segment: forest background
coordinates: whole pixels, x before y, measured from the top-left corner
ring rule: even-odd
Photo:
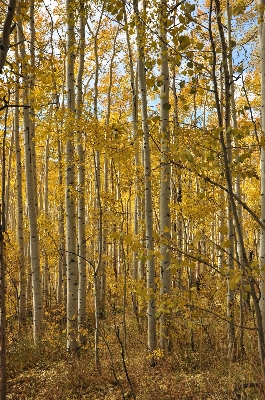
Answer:
[[[9,4],[1,0],[2,40],[0,44],[1,180],[0,296],[1,325],[0,340],[0,399],[204,399],[264,399],[265,371],[265,39],[264,21],[265,1],[232,1],[228,0],[184,1],[115,0],[99,1],[71,0],[55,2],[10,0]]]

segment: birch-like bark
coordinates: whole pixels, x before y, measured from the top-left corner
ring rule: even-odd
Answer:
[[[19,310],[18,314],[19,326],[25,323],[26,315],[26,269],[24,253],[25,252],[24,245],[24,228],[23,209],[22,178],[21,150],[20,143],[20,132],[19,113],[19,109],[17,106],[14,111],[14,134],[16,157],[16,198],[17,204],[16,208],[17,216],[17,239],[19,251]],[[18,82],[19,78],[17,78],[17,82],[15,94],[15,104],[19,105],[20,101],[19,100],[19,87]],[[18,47],[16,46],[15,51],[15,55],[17,64],[18,66]],[[17,33],[15,33],[15,42],[17,42]]]
[[[46,140],[45,152],[44,169],[44,178],[43,176],[44,182],[44,191],[43,198],[44,196],[43,207],[45,216],[48,221],[49,216],[48,213],[48,204],[49,180],[48,178],[49,174],[49,135]],[[43,258],[44,258],[42,280],[43,278],[43,300],[45,303],[47,308],[48,306],[49,282],[49,276],[48,257],[47,252],[46,250]],[[51,113],[52,111],[52,106],[51,108]]]
[[[42,329],[42,294],[41,285],[40,262],[39,239],[37,220],[34,183],[33,169],[34,170],[32,151],[32,142],[30,116],[30,105],[29,98],[30,90],[28,68],[28,64],[23,64],[23,75],[22,79],[23,85],[23,92],[22,96],[24,108],[23,109],[23,119],[25,162],[26,181],[27,191],[27,207],[29,220],[30,240],[30,249],[31,267],[33,296],[33,329],[34,341],[37,342],[41,339]],[[25,60],[26,58],[25,42],[23,32],[22,21],[18,20],[18,37],[20,44],[20,50],[22,59]]]
[[[130,80],[132,100],[131,106],[132,108],[132,125],[134,145],[135,154],[134,158],[135,162],[135,174],[136,178],[135,183],[134,215],[134,234],[136,238],[139,233],[140,200],[139,195],[140,190],[138,177],[139,173],[140,160],[139,153],[139,142],[137,133],[138,113],[138,85],[137,81],[138,77],[138,72],[134,73],[132,53],[131,45],[130,40],[130,36],[128,30],[128,25],[125,1],[124,2],[124,15],[127,47],[128,51],[130,72]],[[138,252],[134,250],[133,255],[133,259],[132,278],[135,283],[138,279],[138,266],[139,262],[138,257]],[[132,293],[132,305],[134,313],[137,315],[137,298],[136,293],[134,290]]]
[[[4,247],[4,238],[2,228],[4,224],[2,211],[0,206],[0,400],[6,400],[6,386],[7,382],[6,369],[6,301],[5,297],[6,293],[5,284],[5,272],[4,253],[3,255]]]
[[[233,214],[231,201],[231,197],[229,194],[227,197],[228,206],[227,204],[228,230],[228,237],[230,241],[230,245],[227,250],[228,256],[228,274],[227,283],[228,287],[227,294],[227,309],[228,327],[229,345],[228,356],[230,360],[234,360],[235,352],[235,335],[234,312],[234,291],[231,287],[230,283],[234,268],[234,260],[235,256],[234,251],[234,231]],[[223,128],[224,126],[226,133],[226,146],[225,150],[228,163],[229,165],[232,161],[232,141],[230,131],[231,113],[230,98],[231,100],[230,91],[230,78],[228,64],[228,53],[227,44],[225,39],[223,26],[221,20],[219,0],[215,1],[216,6],[217,22],[221,45],[222,53],[222,66],[224,74],[224,92],[225,108],[224,121],[219,121],[219,126]]]
[[[103,236],[103,213],[101,199],[101,185],[100,162],[100,151],[93,151],[95,184],[95,205],[96,213],[98,213],[98,239],[97,252],[98,258],[94,268],[94,278],[95,300],[95,340],[94,344],[95,352],[95,362],[97,370],[100,371],[99,347],[98,348],[99,338],[99,320],[104,317],[104,310],[102,306],[102,283],[101,276],[102,272]],[[95,124],[98,120],[98,90],[99,68],[98,43],[98,35],[103,15],[104,5],[103,4],[96,32],[94,36],[94,45],[95,67],[94,96],[94,112]]]
[[[145,201],[145,225],[147,260],[147,285],[148,293],[150,298],[147,304],[148,332],[148,349],[151,354],[152,355],[157,346],[156,325],[155,277],[154,247],[153,232],[153,220],[152,197],[151,172],[151,163],[149,139],[149,130],[148,119],[147,102],[146,75],[144,61],[144,54],[143,41],[141,35],[143,31],[140,30],[141,20],[138,7],[138,1],[134,1],[134,9],[137,19],[137,37],[138,59],[138,67],[139,87],[141,94],[141,112],[143,136],[144,171]],[[154,362],[153,356],[151,356],[151,364],[155,363]]]
[[[261,76],[261,122],[262,136],[265,137],[265,0],[258,0],[259,12],[259,21],[258,25],[259,39],[260,66]],[[265,265],[265,230],[261,228],[260,233],[260,255],[259,253],[260,261],[261,274],[260,289],[260,300],[259,302],[261,310],[263,330],[263,335],[265,335],[265,273],[264,269]],[[261,215],[260,217],[263,224],[265,223],[265,151],[263,147],[261,147],[260,158],[260,175],[261,205]]]
[[[240,220],[239,221],[233,190],[230,166],[229,165],[223,129],[222,131],[221,129],[219,137],[224,159],[224,169],[227,186],[227,190],[230,196],[231,206],[239,242],[243,253],[243,263],[245,270],[249,270],[250,266],[246,253]],[[255,283],[252,276],[248,276],[248,280],[251,289],[250,293],[253,301],[258,332],[259,353],[262,377],[265,383],[265,368],[264,363],[265,359],[264,346],[264,336],[262,324],[262,316],[258,298],[256,292]],[[220,128],[222,125],[222,120],[216,75],[216,50],[211,27],[213,0],[210,1],[209,23],[209,33],[211,45],[213,53],[212,75],[216,105],[217,109],[218,121]],[[219,19],[221,15],[220,10],[220,4],[219,0],[215,0],[218,25],[220,23]],[[222,42],[224,37],[222,33],[220,38]]]
[[[171,289],[170,251],[169,250],[171,225],[170,206],[170,196],[171,192],[170,187],[171,168],[169,160],[170,131],[169,124],[169,111],[170,107],[169,100],[169,79],[168,56],[167,33],[167,0],[162,0],[159,5],[159,26],[160,48],[161,76],[160,107],[161,163],[160,188],[160,233],[161,243],[160,248],[161,258],[160,265],[161,287],[160,291],[162,303],[166,298]],[[162,349],[168,348],[169,340],[169,332],[168,328],[169,322],[168,314],[162,313],[160,320],[160,345]]]
[[[74,352],[78,349],[77,337],[78,299],[78,278],[76,252],[76,219],[75,184],[75,174],[74,167],[75,163],[74,150],[74,136],[71,125],[68,128],[66,146],[66,176],[65,199],[66,227],[66,251],[67,285],[67,349]],[[74,31],[75,25],[75,19],[74,15],[75,5],[73,0],[66,0],[67,27],[67,56],[66,77],[67,99],[67,109],[69,117],[73,119],[75,114],[75,85],[74,70],[75,56],[74,52],[75,40],[75,35]]]
[[[183,246],[183,226],[181,206],[182,206],[182,181],[181,168],[177,168],[179,169],[172,173],[172,180],[174,187],[174,193],[171,191],[173,203],[177,203],[179,207],[175,222],[172,228],[172,233],[174,232],[176,236],[177,242],[177,246],[179,250],[177,254],[178,263],[181,264],[182,259],[182,255],[181,251]],[[174,107],[173,117],[174,125],[174,134],[172,138],[173,145],[177,146],[178,144],[177,135],[179,127],[179,114],[178,97],[176,87],[176,68],[174,65],[173,69],[172,84]],[[180,267],[177,272],[177,286],[181,289],[182,272]]]
[[[78,138],[77,136],[78,143],[77,147],[78,157],[78,232],[78,271],[79,275],[78,298],[78,322],[79,340],[82,346],[86,344],[86,338],[84,332],[86,320],[86,260],[85,262],[86,254],[85,218],[85,154],[83,144],[82,132],[78,130]],[[84,62],[85,46],[85,25],[86,19],[84,5],[82,1],[80,5],[79,26],[80,43],[79,48],[79,66],[77,78],[77,117],[78,121],[82,117],[83,99],[83,92],[82,88],[83,82]]]
[[[226,0],[227,20],[227,43],[229,51],[228,56],[228,65],[229,75],[230,91],[231,109],[232,125],[233,129],[237,129],[236,105],[235,100],[235,88],[233,76],[233,61],[232,38],[232,29],[231,25],[232,19],[232,5],[230,4],[230,0]],[[239,268],[242,268],[243,264],[243,251],[237,237],[236,245],[238,265]],[[239,199],[241,199],[241,180],[240,175],[237,174],[235,184],[235,192]],[[240,326],[243,327],[243,300],[242,285],[241,283],[240,294]],[[244,334],[244,330],[245,329],[241,328],[240,333],[240,353],[243,354],[244,350],[243,340]],[[242,206],[238,203],[238,217],[240,221],[241,226],[243,227],[243,211]],[[237,147],[237,144],[234,145]]]
[[[100,278],[101,281],[100,286],[100,313],[103,318],[105,316],[106,296],[106,275],[108,246],[107,243],[107,235],[108,229],[107,222],[105,216],[108,210],[107,207],[105,199],[102,206],[103,208],[103,223],[104,227],[103,231],[102,256],[103,254]],[[116,43],[119,31],[119,29],[116,29],[113,46],[113,52],[110,60],[109,73],[109,85],[107,95],[107,104],[106,125],[108,126],[110,122],[111,106],[111,94],[113,83],[113,66],[114,60],[116,53]],[[107,155],[105,155],[104,160],[104,182],[103,186],[104,194],[104,198],[107,199],[108,192],[109,186],[109,160]]]
[[[59,256],[58,261],[57,284],[57,302],[59,305],[66,301],[67,293],[66,265],[65,239],[64,215],[65,215],[64,209],[64,205],[62,200],[60,200],[58,213],[59,235]],[[58,140],[58,182],[60,189],[63,183],[62,164],[62,148],[61,150],[62,145],[60,140]]]
[[[6,218],[5,225],[6,223],[6,228],[8,231],[9,219],[11,219],[11,224],[12,222],[12,218],[9,218],[12,214],[10,210],[10,198],[13,198],[11,197],[10,188],[10,182],[11,178],[12,162],[13,149],[14,141],[14,133],[15,135],[14,124],[13,126],[12,133],[9,151],[8,164],[8,168],[6,180],[6,187],[5,191],[6,197],[6,202],[5,206],[6,212]]]
[[[32,137],[31,145],[32,149],[31,153],[33,169],[33,182],[34,194],[36,211],[37,217],[39,212],[38,203],[38,184],[37,173],[36,160],[35,137],[35,112],[34,107],[35,79],[36,81],[35,72],[36,65],[35,62],[35,45],[36,47],[35,40],[35,0],[30,0],[30,16],[29,20],[30,26],[30,61],[31,69],[29,77],[30,81],[30,101],[29,99],[30,107],[29,111],[30,113],[30,121],[31,139]]]

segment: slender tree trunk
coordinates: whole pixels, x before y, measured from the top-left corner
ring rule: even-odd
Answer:
[[[151,163],[149,139],[149,131],[148,118],[147,103],[146,76],[144,62],[144,56],[143,41],[141,35],[143,31],[139,26],[141,20],[139,15],[138,2],[134,1],[134,11],[138,19],[137,30],[138,62],[139,86],[141,94],[141,106],[142,128],[144,134],[143,139],[144,167],[145,204],[145,234],[147,257],[147,286],[149,298],[147,305],[148,331],[148,349],[151,354],[151,365],[154,365],[153,353],[157,346],[156,325],[156,311],[155,288],[155,270],[154,253],[153,226],[152,190],[151,179]]]
[[[2,210],[0,210],[1,214],[0,227],[0,400],[6,400],[6,384],[7,380],[6,373],[6,312],[5,293],[6,289],[5,288],[5,267],[3,251],[4,251],[4,238],[2,229],[3,223],[3,218]]]
[[[259,12],[259,44],[260,60],[261,82],[261,120],[262,136],[265,137],[265,9],[264,11],[265,4],[265,0],[258,0]],[[263,329],[263,333],[265,336],[265,273],[264,269],[265,265],[265,230],[261,228],[260,233],[260,263],[261,271],[260,294],[260,304],[262,320]],[[265,221],[265,151],[263,147],[261,147],[260,159],[261,189],[261,221],[264,225]]]
[[[43,194],[44,199],[43,206],[46,219],[48,222],[49,214],[48,207],[49,203],[48,199],[49,187],[49,135],[46,140],[45,152],[44,171],[44,196]],[[43,267],[43,300],[47,308],[49,308],[49,301],[48,296],[49,298],[49,264],[48,260],[47,249],[45,249],[43,257],[43,262],[44,260]]]
[[[77,147],[78,155],[78,268],[79,276],[78,299],[78,320],[79,340],[82,346],[86,344],[86,338],[84,332],[86,320],[86,247],[85,224],[85,154],[83,144],[82,132],[78,131],[78,143]],[[83,104],[83,93],[82,89],[83,81],[84,61],[85,43],[85,21],[86,23],[84,4],[82,1],[80,5],[79,28],[80,41],[79,50],[79,67],[77,79],[77,119],[81,119]]]
[[[220,130],[220,142],[224,159],[224,169],[228,192],[230,196],[231,206],[239,242],[243,253],[244,267],[247,271],[250,267],[249,262],[246,254],[241,226],[233,194],[233,188],[231,176],[231,171],[229,165],[223,130]],[[255,284],[252,276],[248,276],[248,279],[251,289],[250,293],[252,297],[255,311],[256,320],[258,331],[259,355],[260,355],[261,371],[263,380],[265,383],[265,368],[264,363],[265,359],[264,346],[264,336],[262,324],[262,316],[258,298],[256,292]],[[216,75],[216,50],[211,27],[213,0],[210,1],[209,23],[209,30],[210,38],[213,54],[212,75],[214,88],[214,92],[217,110],[219,126],[222,127],[222,120],[219,96],[218,91]],[[219,0],[215,0],[218,28],[221,29],[220,39],[223,40],[224,36],[222,31],[222,27],[220,19],[221,15]],[[222,51],[224,51],[225,46],[222,45]]]
[[[14,111],[14,137],[15,141],[16,161],[16,193],[17,205],[16,209],[17,215],[17,238],[19,250],[19,311],[18,315],[19,325],[25,323],[26,317],[26,270],[24,252],[25,252],[24,245],[24,228],[23,209],[22,178],[21,151],[20,143],[19,114],[19,109],[17,106]],[[19,93],[18,78],[16,87],[15,96],[15,104],[19,105]],[[16,59],[18,67],[18,47],[16,47],[15,52]],[[15,42],[17,42],[17,33],[15,33]]]
[[[93,151],[95,184],[95,212],[98,213],[98,237],[97,254],[98,258],[94,268],[94,277],[95,299],[95,362],[97,370],[100,371],[100,364],[98,342],[99,344],[99,320],[104,317],[104,313],[105,311],[102,306],[102,282],[101,277],[102,273],[103,235],[103,216],[101,198],[101,185],[100,162],[100,151]],[[94,95],[94,115],[96,124],[98,120],[98,90],[99,68],[98,43],[98,35],[103,15],[104,5],[103,4],[96,32],[94,36],[94,44],[95,68]]]
[[[2,173],[1,180],[2,188],[0,210],[0,400],[6,400],[6,333],[6,285],[5,280],[6,276],[4,254],[4,232],[6,232],[6,214],[5,209],[6,195],[5,191],[6,179],[6,168],[5,170],[6,160],[5,152],[6,146],[6,138],[7,122],[8,109],[5,110],[4,129],[2,144]]]
[[[36,213],[37,217],[39,212],[38,203],[38,184],[37,173],[36,160],[35,137],[35,112],[34,108],[35,84],[35,70],[36,66],[35,61],[35,45],[36,47],[35,40],[35,0],[30,0],[30,17],[29,21],[30,25],[30,63],[31,67],[29,77],[28,75],[29,80],[30,98],[29,102],[30,106],[29,111],[30,119],[31,143],[31,153],[33,169],[32,168],[33,174],[33,185]]]
[[[232,39],[232,29],[231,25],[232,15],[232,7],[229,0],[226,1],[227,17],[227,42],[229,51],[228,58],[228,64],[230,84],[231,113],[232,119],[232,125],[233,129],[237,129],[236,105],[235,102],[235,87],[233,77],[233,62]],[[242,269],[243,263],[243,251],[241,247],[240,243],[237,238],[236,244],[238,264],[238,268]],[[240,326],[242,327],[244,323],[243,318],[243,300],[242,285],[241,283],[240,294]],[[235,185],[235,192],[240,200],[241,198],[241,179],[240,175],[237,175]],[[244,329],[240,328],[240,353],[243,354],[244,350],[243,342],[244,336]],[[238,215],[240,223],[243,228],[243,213],[242,206],[238,203]],[[238,143],[235,143],[236,148]]]
[[[37,342],[41,339],[42,331],[42,294],[41,285],[40,262],[39,239],[37,220],[35,195],[34,180],[34,168],[32,152],[32,141],[30,116],[29,87],[28,64],[23,64],[23,76],[22,80],[23,84],[23,94],[22,96],[24,108],[23,107],[24,137],[25,161],[26,182],[27,190],[27,207],[29,220],[30,238],[30,248],[31,268],[33,295],[33,327],[34,341]],[[23,60],[26,60],[26,54],[21,20],[18,21],[18,35],[20,46],[21,56]]]
[[[11,197],[10,188],[10,182],[12,166],[13,144],[14,146],[14,133],[15,135],[14,123],[13,126],[12,133],[9,151],[8,164],[8,168],[6,180],[6,191],[5,189],[6,197],[6,229],[8,230],[9,220],[10,214],[11,216],[10,205],[10,198],[13,198]],[[12,217],[11,219],[11,224],[12,222]]]
[[[234,312],[234,291],[231,287],[230,283],[234,268],[234,229],[232,205],[230,196],[228,193],[227,200],[228,204],[227,206],[228,228],[228,237],[230,241],[230,245],[227,250],[228,256],[228,276],[227,283],[228,287],[227,296],[227,317],[229,321],[228,325],[229,347],[228,356],[230,360],[234,360],[235,354],[235,335]],[[216,6],[217,22],[221,45],[222,53],[222,66],[224,74],[224,89],[225,111],[224,119],[225,125],[223,127],[223,118],[219,122],[219,126],[226,129],[226,140],[225,149],[227,160],[229,164],[232,162],[232,141],[230,133],[231,112],[230,99],[231,101],[230,90],[230,80],[228,64],[228,53],[220,12],[220,7],[219,0],[215,1]]]
[[[170,107],[169,100],[169,77],[168,58],[167,33],[167,0],[162,0],[159,5],[159,34],[161,42],[160,47],[161,75],[162,79],[161,84],[160,98],[161,150],[161,164],[160,187],[160,234],[161,240],[160,251],[161,255],[160,268],[160,272],[162,285],[160,291],[162,303],[166,299],[171,290],[170,250],[169,252],[171,226],[170,203],[170,196],[171,192],[170,187],[171,168],[169,160],[170,131],[169,124],[169,111]],[[168,328],[169,322],[168,314],[162,313],[160,320],[160,345],[163,350],[169,347],[169,332]]]
[[[78,278],[76,252],[76,215],[75,192],[75,174],[74,167],[75,163],[74,150],[74,137],[71,124],[68,128],[66,146],[66,185],[65,190],[66,234],[66,254],[67,276],[67,349],[74,352],[78,349],[77,336],[77,330],[78,326],[77,322],[78,314]],[[74,119],[75,115],[75,89],[74,66],[75,58],[74,49],[75,43],[74,22],[75,18],[74,15],[75,5],[73,0],[67,0],[66,4],[67,24],[67,109],[69,118]]]
[[[129,60],[130,72],[130,80],[132,100],[132,125],[133,135],[135,154],[134,161],[135,159],[135,174],[136,178],[135,185],[134,215],[134,232],[135,238],[139,233],[140,202],[141,202],[139,194],[140,189],[138,177],[139,173],[140,160],[139,153],[139,142],[137,133],[138,115],[138,71],[134,74],[132,52],[128,27],[127,15],[126,10],[125,1],[123,1],[124,7],[124,16],[126,31],[126,37]],[[135,283],[138,279],[138,266],[139,262],[138,257],[138,251],[133,251],[133,259],[132,278]],[[137,316],[137,300],[136,293],[134,290],[132,293],[132,306],[135,313]]]
[[[19,272],[20,270],[19,279],[19,325],[24,323],[26,318],[26,271],[24,255],[24,237],[23,206],[22,183],[21,151],[20,145],[19,124],[19,110],[17,107],[15,110],[14,122],[15,136],[16,162],[16,181],[17,205],[16,209],[17,213],[17,238],[19,250]],[[17,86],[15,97],[16,104],[19,104],[19,92]]]
[[[62,304],[63,300],[66,301],[67,293],[66,265],[65,241],[64,217],[65,214],[64,209],[64,205],[62,200],[60,200],[58,213],[59,233],[59,255],[58,262],[57,285],[57,302],[59,305]],[[58,140],[58,183],[61,189],[63,183],[62,168],[62,154],[61,147],[62,145],[60,140]]]

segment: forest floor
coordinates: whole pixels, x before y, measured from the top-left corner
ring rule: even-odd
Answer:
[[[99,346],[101,372],[97,371],[95,367],[93,330],[91,328],[86,347],[76,357],[66,352],[65,345],[65,332],[55,320],[46,325],[47,330],[42,342],[38,347],[33,345],[30,333],[25,331],[23,335],[18,336],[14,326],[9,332],[7,352],[7,400],[71,400],[78,399],[101,400],[122,400],[126,399],[149,400],[180,400],[240,399],[261,400],[265,399],[265,393],[262,387],[257,352],[249,350],[247,356],[233,363],[228,362],[222,336],[211,332],[200,336],[200,330],[195,330],[192,340],[187,333],[181,330],[174,335],[171,354],[165,355],[158,351],[156,355],[156,365],[151,368],[145,343],[146,337],[146,328],[140,331],[135,328],[135,323],[128,319],[127,331],[126,354],[123,358],[120,340],[124,344],[124,336],[121,323],[119,332],[115,321],[102,321],[104,333],[101,338]]]

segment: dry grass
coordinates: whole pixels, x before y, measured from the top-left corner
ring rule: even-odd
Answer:
[[[166,356],[158,355],[156,366],[150,368],[146,346],[146,329],[143,323],[142,331],[138,330],[137,325],[133,316],[128,316],[126,365],[136,400],[146,400],[237,399],[261,400],[265,398],[265,394],[262,387],[254,336],[245,336],[247,352],[244,358],[233,363],[228,362],[226,356],[227,351],[224,339],[226,337],[225,326],[215,323],[207,332],[199,326],[195,327],[193,333],[193,349],[192,349],[190,332],[176,319],[172,327],[173,341],[172,351]],[[107,400],[133,399],[133,394],[124,369],[121,353],[121,349],[115,331],[113,317],[101,323],[105,338],[100,343],[101,367],[101,375],[95,369],[93,346],[93,332],[90,328],[87,348],[83,350],[78,358],[67,353],[64,347],[65,335],[61,326],[47,323],[47,330],[42,344],[38,347],[34,346],[28,333],[16,340],[15,333],[9,335],[8,352],[8,400],[70,400],[74,399]],[[246,385],[256,383],[250,387],[241,388],[244,383]],[[122,337],[122,327],[120,323],[121,339]]]

